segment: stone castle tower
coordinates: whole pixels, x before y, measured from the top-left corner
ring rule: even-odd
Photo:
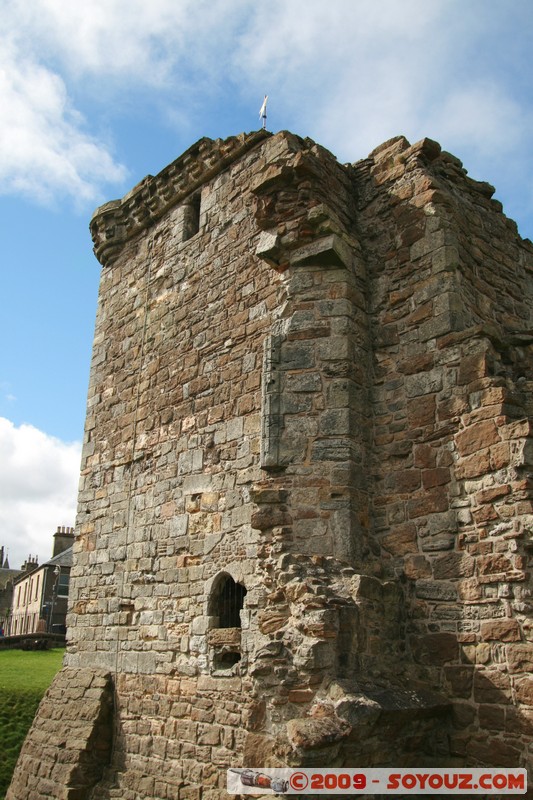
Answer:
[[[531,766],[533,635],[528,561],[533,545],[533,398],[533,246],[520,238],[487,184],[471,180],[459,161],[428,138],[412,146],[402,137],[388,141],[356,165],[341,165],[322,147],[291,134],[259,132],[223,140],[202,139],[156,177],[148,176],[124,198],[99,208],[91,223],[96,255],[103,265],[86,422],[66,661],[43,703],[23,749],[7,800],[35,798],[222,800],[228,766]]]

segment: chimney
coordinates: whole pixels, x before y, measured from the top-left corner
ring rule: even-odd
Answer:
[[[58,555],[73,545],[74,541],[74,527],[58,526],[57,531],[54,535],[53,557]]]
[[[26,560],[21,567],[21,572],[24,573],[28,572],[28,573],[32,571],[38,567],[38,557],[30,554]]]

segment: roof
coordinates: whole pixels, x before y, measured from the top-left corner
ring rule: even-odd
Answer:
[[[31,570],[26,572],[16,571],[11,571],[16,573],[13,576],[17,583],[40,570],[50,567],[72,567],[73,561],[73,545],[56,556]]]
[[[8,569],[0,568],[0,589],[4,588],[7,584],[20,574],[21,571],[16,569]]]
[[[42,567],[50,566],[71,567],[73,563],[73,545],[43,564]]]

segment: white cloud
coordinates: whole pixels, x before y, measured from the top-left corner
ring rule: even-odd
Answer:
[[[375,76],[373,70],[386,61],[391,50],[403,53],[404,60],[412,55],[411,49],[428,31],[432,30],[445,5],[443,0],[433,0],[432,4],[419,0],[403,0],[402,4],[394,0],[335,0],[331,4],[320,0],[273,0],[268,3],[258,4],[237,46],[236,63],[244,59],[249,69],[257,73],[267,69],[271,75],[284,76],[289,87],[293,83],[315,85],[326,79],[333,88],[347,72],[354,80],[352,90],[357,94],[359,88],[372,82]],[[352,74],[354,67],[361,70],[358,74]],[[366,71],[365,66],[373,67],[371,71]]]
[[[78,202],[95,201],[101,184],[122,180],[125,176],[125,169],[115,162],[104,144],[85,132],[83,118],[71,107],[63,80],[45,67],[22,55],[12,43],[2,42],[0,47],[0,191],[5,194],[14,193],[26,195],[40,202],[48,202],[55,193],[72,196]]]
[[[214,48],[209,48],[208,41],[216,40],[224,23],[236,24],[236,16],[226,13],[224,0],[171,0],[94,0],[90,3],[65,3],[61,0],[37,0],[30,4],[4,0],[0,44],[0,194],[19,193],[43,203],[68,195],[84,206],[101,200],[103,184],[121,183],[126,178],[126,169],[115,160],[108,143],[93,133],[94,121],[83,116],[78,109],[88,97],[108,117],[124,104],[132,103],[140,88],[148,87],[153,91],[148,100],[158,103],[157,91],[174,91],[173,102],[179,104],[179,90],[190,99],[194,74],[204,76],[203,88],[214,91],[220,66]],[[242,2],[230,4],[236,9]],[[231,47],[231,37],[225,41]]]
[[[530,161],[530,113],[523,110],[531,81],[528,65],[527,22],[532,17],[529,3],[519,0],[511,8],[502,0],[476,0],[402,0],[270,0],[266,3],[233,0],[94,0],[90,3],[66,3],[62,0],[4,0],[3,25],[15,54],[4,60],[9,81],[0,113],[0,173],[5,189],[49,196],[59,191],[93,201],[104,181],[120,182],[125,174],[105,143],[89,132],[89,122],[75,112],[73,97],[80,108],[88,97],[112,127],[125,107],[131,110],[137,101],[180,131],[200,130],[205,122],[213,129],[212,109],[216,100],[228,108],[235,96],[250,103],[250,126],[264,92],[270,95],[269,123],[273,128],[288,127],[311,136],[332,149],[343,160],[355,160],[392,135],[403,133],[412,140],[428,135],[468,156],[471,151],[492,165],[513,153]]]
[[[512,5],[496,0],[489,3],[472,0],[467,4],[453,0],[403,0],[335,0],[330,4],[320,0],[275,0],[257,6],[234,50],[233,65],[248,93],[253,88],[270,93],[269,125],[281,119],[283,126],[310,136],[333,151],[344,162],[365,157],[374,147],[394,135],[403,134],[412,142],[429,135],[462,159],[472,176],[494,183],[509,213],[526,221],[532,205],[531,176],[533,169],[531,134],[533,129],[532,80],[527,60],[533,17],[530,3],[518,2]]]
[[[29,554],[38,555],[41,564],[52,556],[53,534],[59,525],[74,526],[80,466],[81,448],[80,443],[66,443],[47,434],[30,425],[15,426],[7,419],[0,416],[0,545],[7,549],[11,568],[18,568]]]
[[[431,123],[445,139],[453,144],[466,138],[472,143],[473,147],[481,156],[488,157],[494,152],[507,153],[512,152],[525,141],[531,130],[531,112],[527,112],[509,93],[504,86],[487,79],[478,82],[451,88],[432,116]]]
[[[3,403],[8,403],[10,404],[16,402],[17,398],[13,392],[11,384],[7,381],[0,381],[0,405]]]
[[[175,68],[215,70],[221,46],[233,47],[232,37],[227,37],[228,30],[232,32],[249,5],[245,0],[154,0],[148,3],[143,0],[93,0],[89,3],[73,3],[65,4],[64,0],[36,0],[30,5],[11,0],[8,4],[8,22],[15,37],[25,36],[28,47],[48,59],[52,59],[74,76],[95,75],[153,86],[176,80]]]
[[[0,190],[3,194],[16,193],[32,197],[40,202],[48,202],[56,192],[74,197],[77,202],[94,201],[98,195],[98,189],[103,183],[123,180],[125,169],[115,162],[104,144],[85,132],[83,118],[71,107],[63,80],[47,68],[21,54],[15,45],[4,41],[0,46]]]
[[[245,74],[255,81],[269,75],[272,81],[280,81],[275,91],[270,87],[272,113],[280,102],[291,123],[333,149],[342,160],[363,157],[382,140],[401,133],[414,140],[426,135],[441,139],[446,149],[454,146],[482,148],[484,156],[492,158],[495,150],[507,155],[518,145],[525,148],[530,121],[513,95],[515,88],[499,65],[507,60],[503,31],[500,36],[503,7],[495,2],[490,15],[477,0],[473,0],[467,8],[450,0],[403,0],[337,0],[329,5],[321,0],[279,0],[259,5],[233,56],[236,67],[246,63]]]

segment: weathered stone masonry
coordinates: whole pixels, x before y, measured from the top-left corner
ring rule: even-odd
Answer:
[[[428,139],[411,146],[402,136],[389,141],[356,165],[341,165],[322,147],[284,131],[274,136],[262,131],[221,141],[202,140],[154,178],[149,176],[124,198],[98,209],[91,224],[96,253],[103,265],[90,383],[73,571],[68,655],[27,739],[8,796],[9,800],[43,797],[206,800],[224,798],[227,766],[303,765],[531,766],[533,633],[531,625],[532,438],[533,248],[502,213],[489,185],[470,180],[459,161]],[[69,701],[60,715],[53,701],[69,686]]]

